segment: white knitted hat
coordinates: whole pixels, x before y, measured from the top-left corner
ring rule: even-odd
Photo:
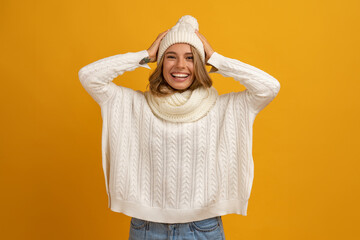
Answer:
[[[165,52],[167,48],[176,43],[186,43],[191,45],[197,49],[200,55],[203,62],[205,63],[205,54],[204,47],[202,42],[196,34],[194,30],[199,30],[199,26],[197,20],[193,17],[189,15],[185,15],[179,19],[175,26],[170,29],[170,30],[162,40],[160,44],[158,52],[157,61],[159,63],[162,56]]]

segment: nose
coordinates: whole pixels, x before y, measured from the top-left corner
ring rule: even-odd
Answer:
[[[183,58],[179,58],[177,62],[177,67],[180,68],[185,68],[186,64],[185,59]]]

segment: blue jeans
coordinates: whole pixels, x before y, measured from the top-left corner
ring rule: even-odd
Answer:
[[[143,220],[135,218],[131,218],[129,240],[225,240],[224,231],[221,216],[210,218],[198,221],[183,223],[174,224],[160,223]]]

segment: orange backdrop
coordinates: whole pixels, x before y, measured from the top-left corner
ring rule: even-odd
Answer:
[[[0,234],[3,239],[128,239],[130,217],[109,211],[101,162],[101,109],[82,87],[77,75],[80,68],[99,59],[117,54],[147,49],[159,33],[173,26],[182,15],[190,14],[198,19],[200,30],[215,50],[225,56],[237,59],[262,69],[279,80],[281,89],[277,97],[257,116],[254,124],[253,153],[255,165],[255,176],[247,217],[233,214],[223,217],[226,239],[268,239],[359,239],[359,195],[359,99],[360,85],[359,62],[359,0],[314,0],[292,1],[285,0],[219,1],[212,0],[200,1],[188,0],[176,1],[66,0],[60,1],[38,0],[28,1],[20,0],[16,1],[2,0],[0,5],[1,95],[0,173],[1,203]],[[114,82],[136,90],[145,90],[150,70],[141,68],[117,78]],[[214,85],[221,94],[245,89],[237,81],[213,73]]]

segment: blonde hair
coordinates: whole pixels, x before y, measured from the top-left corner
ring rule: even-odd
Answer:
[[[147,87],[149,86],[149,90],[154,96],[162,97],[170,95],[176,92],[181,92],[185,90],[178,90],[171,87],[163,77],[163,70],[164,54],[163,54],[156,68],[149,78],[149,83]],[[187,89],[195,90],[199,87],[210,88],[212,85],[212,81],[205,67],[205,65],[202,61],[200,55],[196,49],[190,45],[193,56],[194,64],[194,79],[191,85]]]

